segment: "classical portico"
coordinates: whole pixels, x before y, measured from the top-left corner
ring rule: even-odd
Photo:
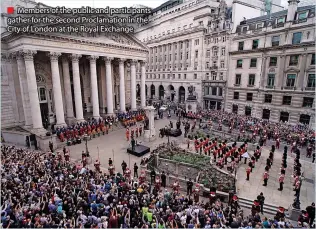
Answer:
[[[88,113],[95,118],[107,115],[112,115],[116,112],[124,112],[128,109],[135,110],[140,107],[146,107],[145,88],[145,64],[147,49],[135,39],[124,35],[109,36],[105,35],[97,35],[97,37],[76,37],[66,38],[61,35],[52,35],[48,36],[34,34],[30,35],[9,35],[3,39],[4,48],[2,57],[11,61],[12,68],[17,67],[17,71],[5,71],[12,73],[6,77],[16,78],[18,83],[13,83],[15,90],[20,92],[22,98],[16,104],[20,114],[19,122],[22,126],[34,130],[42,130],[48,127],[46,123],[62,126],[75,122],[81,122]],[[142,68],[141,103],[137,105],[136,96],[136,67],[140,61]]]

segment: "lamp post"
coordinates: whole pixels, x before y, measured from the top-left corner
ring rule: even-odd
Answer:
[[[84,138],[86,149],[86,153],[87,157],[89,157],[88,144],[88,135],[86,134],[85,133]]]

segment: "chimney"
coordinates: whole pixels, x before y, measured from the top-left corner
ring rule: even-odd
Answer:
[[[287,20],[288,22],[291,21],[295,20],[295,13],[296,13],[299,1],[300,0],[290,0],[288,1],[289,5],[288,4]]]

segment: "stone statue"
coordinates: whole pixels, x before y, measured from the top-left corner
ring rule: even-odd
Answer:
[[[190,100],[197,100],[196,95],[194,95],[194,90],[193,86],[189,86],[188,89],[189,92],[188,97],[187,99]]]

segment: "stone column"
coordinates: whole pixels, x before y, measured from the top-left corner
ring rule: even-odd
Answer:
[[[62,60],[63,77],[64,83],[65,98],[66,104],[66,117],[69,119],[73,119],[74,117],[73,106],[71,88],[70,75],[68,57],[63,55]]]
[[[79,60],[81,57],[81,55],[76,54],[72,54],[72,63],[73,77],[74,91],[75,101],[76,117],[77,121],[82,122],[80,121],[84,121],[83,114],[82,100],[81,87],[80,77],[79,68]]]
[[[137,60],[131,60],[131,90],[131,108],[133,111],[137,110],[136,99],[136,67],[135,65],[137,64]]]
[[[96,65],[96,60],[100,57],[96,56],[89,56],[88,58],[90,61],[90,65],[91,89],[91,93],[93,108],[93,117],[96,118],[96,119],[100,117],[99,107],[98,88],[97,80]]]
[[[305,70],[307,62],[307,54],[305,53],[301,55],[303,56],[302,57],[300,63],[300,71],[298,75],[298,78],[297,89],[303,89],[304,87],[304,80]]]
[[[59,56],[61,56],[61,53],[53,52],[51,52],[47,55],[50,57],[51,63],[51,68],[53,87],[54,103],[55,107],[56,119],[56,125],[57,127],[64,126],[66,125],[64,117],[64,110],[62,98],[62,93],[60,79],[59,69],[58,60]]]
[[[279,89],[280,88],[284,86],[283,80],[284,82],[284,72],[286,60],[286,56],[285,55],[281,55],[280,58],[279,68],[278,75],[276,78],[276,85]]]
[[[126,105],[125,98],[125,86],[124,65],[125,59],[120,59],[119,62],[119,69],[120,85],[120,110],[121,112],[125,112],[126,111],[126,107],[124,106]]]
[[[141,63],[141,106],[143,109],[146,105],[146,86],[145,82],[146,76],[146,71],[145,69],[146,63],[147,62],[143,61]]]
[[[265,84],[267,80],[266,73],[266,69],[267,57],[263,57],[262,60],[262,75],[259,77],[261,77],[260,82],[259,88],[264,88]]]
[[[32,117],[33,129],[43,130],[42,120],[40,108],[39,101],[37,86],[35,71],[33,57],[37,52],[38,51],[28,50],[23,50],[22,53],[24,57],[27,80],[28,89],[30,102],[31,111]]]
[[[25,123],[25,127],[31,127],[32,125],[32,117],[31,112],[29,95],[28,90],[27,80],[25,67],[25,63],[23,57],[23,53],[21,52],[17,52],[16,54],[17,64],[21,93],[23,107]]]
[[[113,101],[112,78],[112,68],[111,63],[113,59],[113,58],[108,57],[104,57],[105,64],[106,70],[106,85],[107,99],[106,97],[107,103],[107,114],[112,114],[114,113],[113,108]]]

